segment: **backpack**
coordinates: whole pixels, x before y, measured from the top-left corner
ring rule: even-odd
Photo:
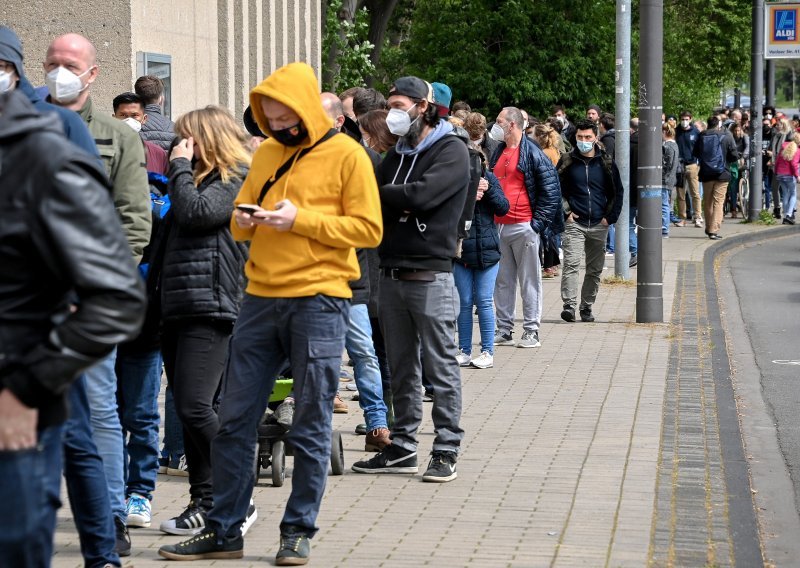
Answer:
[[[150,262],[153,251],[153,245],[162,237],[166,223],[166,217],[171,205],[170,199],[167,190],[168,178],[162,175],[152,172],[148,172],[148,179],[150,191],[151,217],[152,224],[150,241],[145,248],[142,259],[139,265],[139,271],[143,278],[147,280],[150,267]]]
[[[704,136],[700,158],[700,167],[699,172],[701,177],[708,178],[715,178],[722,174],[726,169],[726,165],[721,144],[722,138],[716,134]]]

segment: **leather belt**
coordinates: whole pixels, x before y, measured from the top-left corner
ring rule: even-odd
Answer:
[[[436,279],[436,275],[439,272],[428,270],[424,270],[404,268],[383,268],[383,274],[393,280],[405,281],[434,282]]]

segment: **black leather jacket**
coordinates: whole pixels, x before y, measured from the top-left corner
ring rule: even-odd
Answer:
[[[66,418],[65,391],[78,374],[108,354],[115,345],[136,335],[141,325],[145,304],[143,285],[112,202],[108,182],[96,159],[65,140],[55,116],[38,114],[22,93],[13,92],[0,96],[0,268],[0,390],[9,388],[23,404],[39,410],[39,429],[62,422]]]

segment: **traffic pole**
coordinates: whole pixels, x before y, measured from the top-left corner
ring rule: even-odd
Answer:
[[[662,147],[661,116],[663,109],[663,0],[641,0],[639,9],[640,15],[640,80],[638,96],[639,113],[638,196],[637,224],[639,228],[638,235],[638,263],[636,317],[637,323],[663,322],[663,290],[661,216],[662,194]]]
[[[752,36],[750,114],[750,138],[751,142],[750,173],[750,187],[747,217],[750,222],[758,221],[762,205],[762,190],[763,186],[762,155],[762,101],[764,86],[764,0],[753,0],[752,13]]]
[[[775,107],[775,61],[769,58],[766,62],[767,72],[767,83],[766,102],[767,106]]]
[[[630,276],[629,228],[630,178],[630,84],[631,62],[631,0],[617,0],[616,23],[616,62],[615,66],[616,114],[615,160],[619,170],[624,190],[621,213],[616,222],[615,241],[615,276],[627,280]]]

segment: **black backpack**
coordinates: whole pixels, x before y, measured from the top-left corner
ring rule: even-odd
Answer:
[[[707,178],[716,178],[725,171],[726,165],[722,148],[722,136],[715,134],[707,135],[702,138],[702,148],[700,158],[700,176]]]

